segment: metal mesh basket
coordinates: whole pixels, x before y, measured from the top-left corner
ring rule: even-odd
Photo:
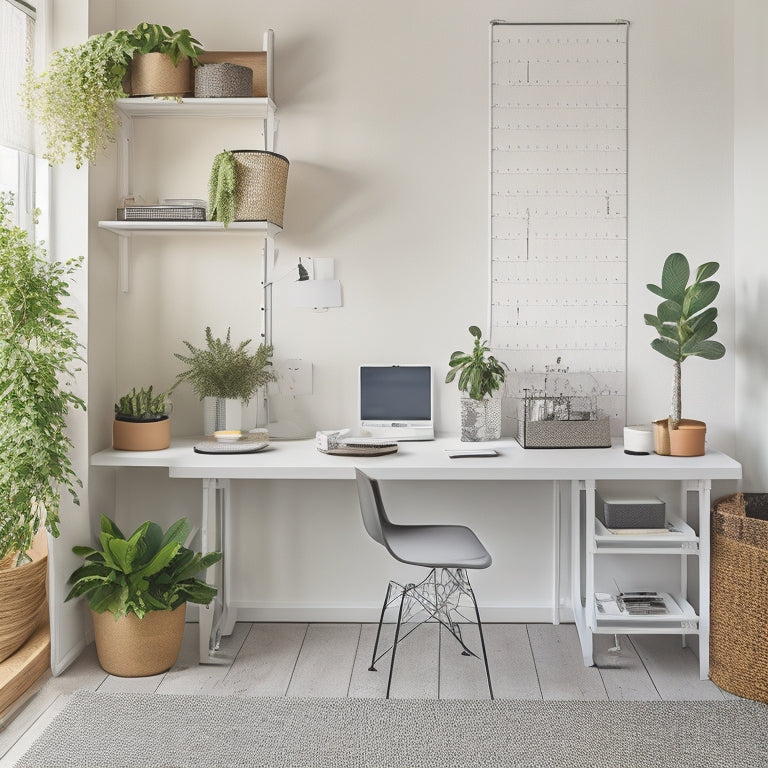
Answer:
[[[764,493],[733,494],[717,501],[712,510],[710,668],[710,677],[720,687],[739,696],[768,703],[768,494]]]
[[[289,162],[284,156],[272,152],[253,150],[233,150],[235,165],[235,221],[267,221],[282,228]]]

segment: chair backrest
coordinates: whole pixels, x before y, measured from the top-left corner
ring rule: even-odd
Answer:
[[[361,511],[365,529],[372,539],[386,547],[384,529],[389,523],[381,498],[378,482],[363,473],[360,469],[356,468],[356,481]]]

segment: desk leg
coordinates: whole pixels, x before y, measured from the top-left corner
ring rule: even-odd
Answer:
[[[199,619],[199,655],[201,664],[231,664],[234,659],[218,652],[223,628],[230,622],[234,623],[228,603],[228,565],[226,558],[227,523],[229,519],[230,497],[229,480],[203,479],[201,539],[203,552],[220,550],[225,554],[220,563],[209,568],[206,574],[206,580],[218,587],[218,593],[208,606],[200,606]]]
[[[560,489],[560,481],[553,481],[553,567],[553,592],[552,621],[553,625],[559,625],[560,621],[560,603],[561,599],[560,580],[560,566],[561,524]]]
[[[700,679],[704,680],[709,677],[709,646],[710,624],[710,519],[711,497],[711,480],[698,480],[698,496],[699,526],[699,647]]]
[[[574,618],[582,649],[582,653],[585,666],[593,666],[593,635],[586,622],[585,610],[582,600],[581,577],[581,567],[582,557],[580,491],[586,487],[588,493],[590,485],[594,493],[594,480],[587,484],[582,481],[571,481],[571,581],[572,607]]]

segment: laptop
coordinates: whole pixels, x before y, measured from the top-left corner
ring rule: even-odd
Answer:
[[[428,365],[400,364],[371,364],[359,366],[359,411],[361,436],[375,440],[413,441],[434,439],[432,367]]]

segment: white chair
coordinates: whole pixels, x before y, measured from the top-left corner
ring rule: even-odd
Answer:
[[[394,558],[404,563],[426,567],[431,570],[420,583],[403,585],[390,580],[383,605],[369,670],[376,671],[375,665],[390,649],[376,656],[386,609],[399,600],[399,607],[392,652],[386,695],[389,699],[397,646],[425,621],[437,621],[449,631],[461,645],[463,655],[479,658],[462,640],[461,623],[472,620],[462,614],[459,603],[462,597],[468,598],[474,609],[474,619],[478,626],[481,650],[491,699],[493,692],[479,609],[467,574],[468,569],[483,569],[491,566],[492,558],[472,530],[464,526],[452,525],[398,525],[389,520],[383,504],[378,483],[356,467],[356,482],[363,521],[367,532],[374,540],[386,548]],[[417,622],[401,638],[401,626],[411,618]]]

